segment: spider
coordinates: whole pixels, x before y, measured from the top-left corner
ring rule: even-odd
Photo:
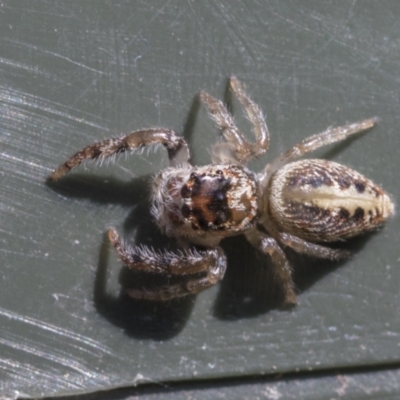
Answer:
[[[283,289],[283,303],[287,306],[296,305],[296,293],[292,278],[292,269],[283,250],[288,247],[299,253],[330,260],[344,259],[350,255],[350,251],[328,247],[324,244],[339,241],[376,229],[394,212],[394,205],[388,195],[379,187],[359,173],[341,164],[321,159],[297,159],[305,154],[371,128],[376,124],[377,118],[372,118],[328,130],[307,138],[276,158],[257,174],[245,167],[249,161],[264,154],[269,146],[270,135],[261,110],[248,96],[237,78],[231,77],[229,82],[231,90],[241,104],[253,128],[256,143],[250,143],[239,130],[225,105],[205,92],[200,92],[200,101],[204,103],[222,134],[222,139],[211,147],[212,164],[204,166],[191,166],[189,148],[184,138],[172,130],[161,128],[139,130],[119,138],[107,139],[86,147],[57,168],[50,176],[55,181],[85,160],[103,159],[127,151],[134,151],[147,146],[162,145],[167,149],[170,166],[155,176],[152,182],[152,214],[160,230],[168,236],[175,237],[183,250],[175,253],[155,251],[150,247],[126,245],[113,227],[109,229],[108,236],[123,263],[133,270],[159,274],[179,276],[178,283],[154,289],[132,289],[127,293],[134,298],[155,301],[164,301],[201,292],[223,279],[227,266],[226,257],[219,243],[223,238],[241,234],[257,249],[270,257],[277,278]]]

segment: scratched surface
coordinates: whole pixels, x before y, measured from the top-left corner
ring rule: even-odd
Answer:
[[[395,216],[380,233],[348,244],[357,253],[351,260],[335,265],[293,256],[300,305],[288,313],[276,308],[277,292],[266,261],[239,237],[225,243],[230,268],[223,283],[196,297],[159,305],[127,300],[123,289],[132,279],[108,247],[104,234],[109,226],[115,226],[134,242],[160,247],[172,247],[152,224],[148,209],[148,177],[167,164],[163,150],[119,159],[118,163],[81,167],[56,185],[46,182],[46,177],[60,162],[87,144],[144,127],[163,126],[182,132],[191,143],[194,163],[208,163],[208,148],[218,134],[195,96],[201,88],[230,103],[226,88],[228,75],[236,74],[267,115],[272,138],[270,154],[275,156],[302,138],[331,126],[379,115],[381,123],[361,138],[315,153],[352,166],[387,189],[397,203],[400,196],[398,177],[400,139],[399,126],[400,3],[388,1],[340,2],[271,2],[117,1],[55,2],[10,0],[0,2],[0,182],[0,395],[6,398],[77,394],[154,382],[172,382],[302,371],[400,365],[400,318],[398,309],[400,280],[399,219]],[[240,127],[249,130],[237,104],[231,104]],[[267,161],[268,156],[250,164],[259,171]]]

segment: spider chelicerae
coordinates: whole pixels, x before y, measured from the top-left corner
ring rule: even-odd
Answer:
[[[133,270],[159,274],[180,276],[179,283],[157,288],[132,289],[127,293],[134,298],[158,301],[164,301],[203,291],[222,279],[228,266],[220,242],[223,238],[241,234],[257,249],[270,257],[276,276],[283,288],[285,306],[296,304],[296,295],[292,278],[292,270],[284,251],[287,246],[297,252],[324,259],[337,260],[350,256],[348,250],[328,248],[324,243],[340,241],[377,228],[394,212],[394,206],[388,195],[371,181],[352,169],[331,161],[319,159],[297,159],[305,154],[326,145],[343,140],[349,136],[372,128],[376,122],[375,118],[327,130],[307,138],[276,158],[257,174],[245,166],[251,160],[264,154],[268,149],[270,136],[262,111],[248,96],[237,78],[230,77],[230,88],[241,104],[253,128],[256,143],[250,143],[236,126],[230,113],[224,104],[205,92],[200,92],[200,97],[222,133],[222,139],[211,147],[212,164],[204,166],[191,166],[189,148],[184,138],[172,130],[161,128],[139,130],[119,138],[107,139],[86,147],[74,155],[51,174],[51,179],[55,181],[85,160],[103,159],[126,151],[134,151],[147,146],[162,145],[167,149],[170,166],[155,176],[152,183],[152,214],[159,228],[167,235],[176,238],[183,251],[174,253],[155,251],[147,246],[131,246],[124,243],[114,228],[109,229],[108,236],[124,264]]]

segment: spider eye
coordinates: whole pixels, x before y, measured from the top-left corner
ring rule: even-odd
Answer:
[[[201,179],[201,178],[197,173],[193,172],[190,176],[190,180],[194,182],[196,185],[200,185],[202,180]]]
[[[184,184],[181,189],[181,194],[182,198],[189,198],[191,194],[192,191],[187,184]]]

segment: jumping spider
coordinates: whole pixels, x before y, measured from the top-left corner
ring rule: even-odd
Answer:
[[[270,135],[261,110],[246,94],[241,84],[235,77],[230,77],[230,88],[241,104],[252,125],[257,142],[250,144],[236,126],[231,115],[223,103],[203,91],[199,95],[222,133],[223,139],[212,146],[212,164],[205,166],[192,166],[189,162],[189,148],[185,140],[172,130],[160,128],[140,130],[119,138],[108,139],[86,147],[74,155],[52,173],[51,179],[55,181],[85,160],[103,159],[126,151],[133,151],[148,146],[162,144],[168,151],[170,166],[155,176],[152,185],[152,214],[162,232],[177,239],[184,251],[175,254],[168,252],[157,252],[145,246],[126,246],[112,227],[107,235],[124,263],[131,269],[160,274],[182,276],[181,283],[154,289],[130,290],[128,294],[134,298],[158,301],[164,301],[203,291],[223,278],[227,266],[225,254],[219,245],[222,238],[243,234],[252,245],[271,258],[276,274],[284,290],[284,305],[294,305],[296,301],[291,268],[282,248],[289,247],[297,252],[325,259],[338,260],[349,256],[349,252],[341,249],[333,249],[319,243],[340,241],[377,228],[394,212],[394,206],[388,195],[380,188],[356,171],[334,162],[320,159],[296,160],[303,155],[326,145],[343,140],[349,136],[372,128],[377,120],[373,118],[336,128],[329,128],[325,131],[307,138],[276,158],[259,173],[252,172],[245,166],[248,161],[264,154],[268,149]]]

